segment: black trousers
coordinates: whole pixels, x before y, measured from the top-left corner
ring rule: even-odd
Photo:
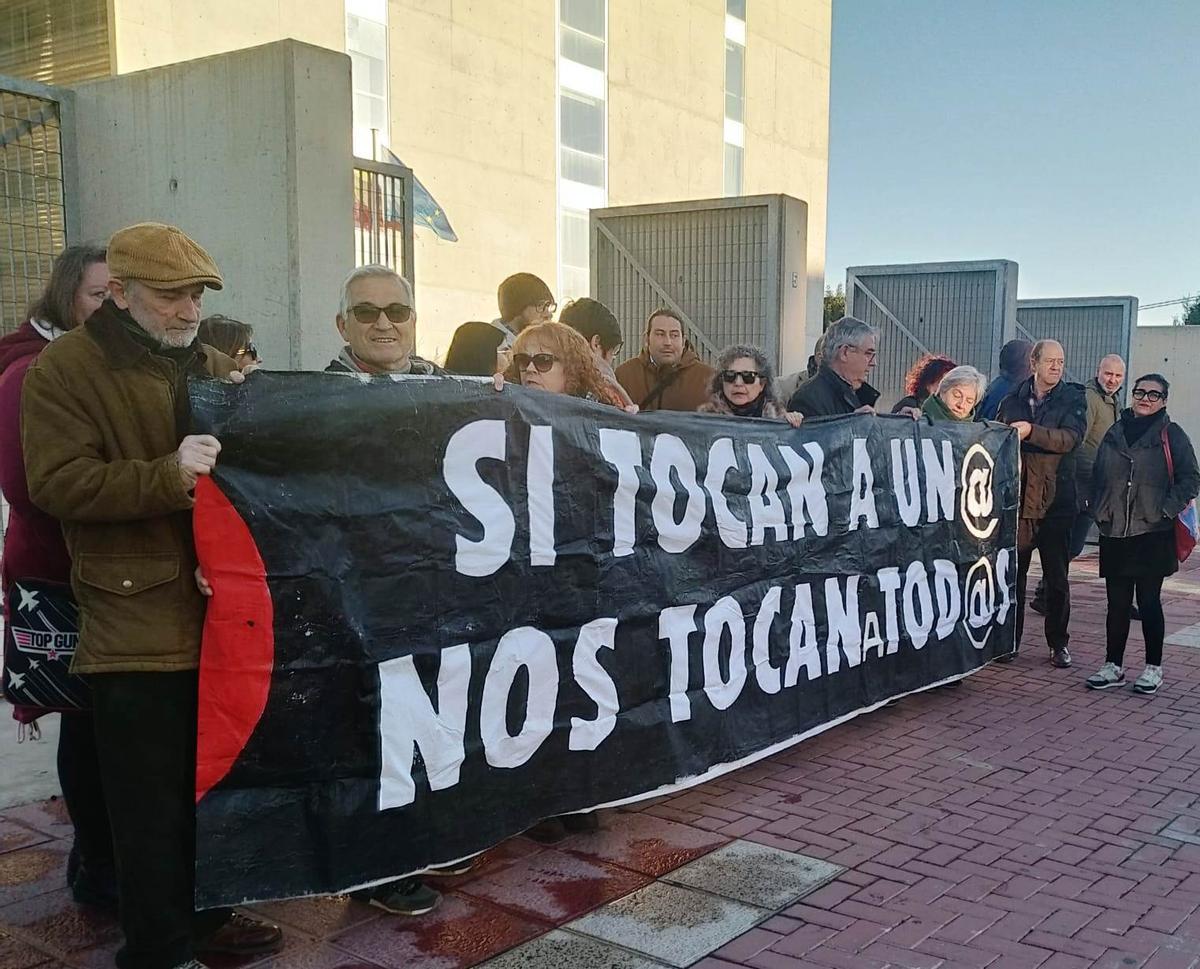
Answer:
[[[1021,520],[1018,554],[1017,596],[1017,644],[1019,650],[1023,636],[1027,578],[1033,551],[1038,550],[1044,578],[1046,611],[1045,618],[1045,636],[1050,649],[1066,648],[1069,642],[1070,594],[1068,575],[1070,560],[1070,544],[1074,518],[1056,518],[1039,521]]]
[[[1161,599],[1164,576],[1143,576],[1139,577],[1109,577],[1105,579],[1108,606],[1106,620],[1107,660],[1122,667],[1131,621],[1131,606],[1136,592],[1145,643],[1145,660],[1148,665],[1162,665],[1165,622]]]
[[[79,865],[92,876],[104,879],[112,872],[114,861],[111,831],[103,793],[92,713],[84,712],[61,714],[57,759],[58,776],[65,804],[74,828],[73,852]]]
[[[194,672],[150,672],[97,674],[89,677],[93,698],[96,741],[116,860],[124,945],[115,956],[119,969],[170,969],[192,958],[192,938],[210,933],[228,919],[228,909],[195,914],[193,898],[195,843],[194,787],[198,675]]]

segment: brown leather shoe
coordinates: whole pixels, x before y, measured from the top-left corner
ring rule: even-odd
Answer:
[[[205,939],[197,940],[194,945],[195,953],[204,955],[223,954],[238,956],[273,953],[282,949],[283,934],[278,926],[235,911],[224,924]]]

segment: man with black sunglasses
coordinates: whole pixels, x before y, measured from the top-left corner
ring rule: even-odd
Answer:
[[[329,364],[325,372],[383,374],[442,375],[444,370],[414,354],[416,316],[412,289],[408,282],[388,266],[366,265],[353,270],[344,281],[336,324],[346,343],[338,357]],[[415,877],[406,877],[352,893],[356,899],[392,914],[414,916],[426,914],[440,903],[442,895]],[[439,873],[452,875],[467,868],[452,868]]]
[[[351,272],[343,284],[336,325],[346,343],[339,356],[326,367],[327,372],[430,375],[445,373],[440,368],[414,354],[416,317],[412,288],[408,281],[385,265],[365,265]]]

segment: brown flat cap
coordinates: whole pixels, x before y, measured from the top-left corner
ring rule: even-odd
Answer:
[[[107,263],[112,276],[124,280],[135,280],[156,289],[171,289],[200,284],[216,290],[223,289],[223,280],[217,266],[207,252],[177,227],[147,221],[124,228],[113,234],[107,246]]]

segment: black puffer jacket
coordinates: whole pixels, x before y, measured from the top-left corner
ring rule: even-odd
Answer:
[[[864,383],[856,390],[829,367],[823,364],[814,377],[801,384],[786,406],[787,411],[799,411],[806,417],[823,417],[850,414],[864,406],[874,407],[880,395],[871,385]]]
[[[1180,426],[1172,422],[1164,409],[1131,445],[1126,441],[1125,424],[1130,411],[1126,410],[1103,439],[1097,452],[1092,479],[1092,510],[1101,535],[1111,538],[1124,538],[1172,528],[1173,520],[1200,491],[1200,468],[1190,439]],[[1162,438],[1163,428],[1167,429],[1174,467],[1174,482],[1168,473]]]

